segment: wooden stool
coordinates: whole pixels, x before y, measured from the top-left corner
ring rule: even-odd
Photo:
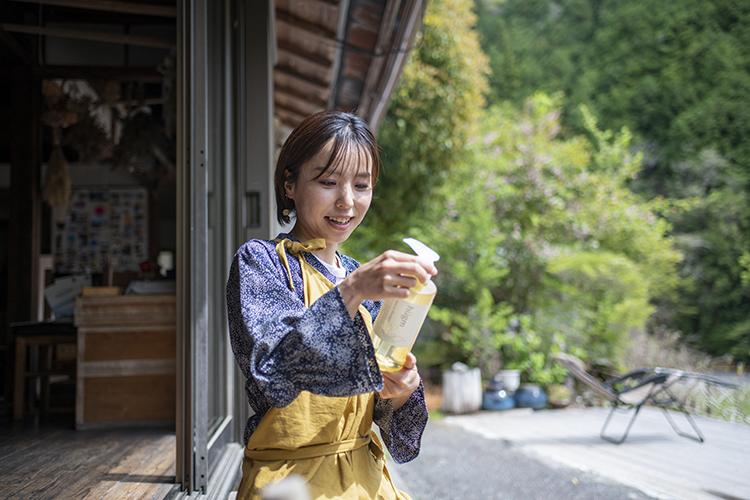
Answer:
[[[55,366],[53,349],[57,346],[67,344],[75,345],[77,341],[76,328],[71,321],[54,321],[50,322],[22,322],[10,324],[15,341],[16,352],[15,363],[14,420],[20,420],[24,417],[26,391],[25,386],[26,379],[40,379],[42,384],[40,401],[42,409],[46,411],[49,407],[50,385],[50,375],[68,375],[75,380],[75,362],[70,366]],[[38,366],[32,366],[32,352],[27,353],[27,348],[38,347]]]

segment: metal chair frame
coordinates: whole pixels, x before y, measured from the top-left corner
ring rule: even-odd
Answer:
[[[704,382],[728,387],[737,388],[734,384],[703,374],[663,368],[641,368],[602,383],[586,372],[584,363],[576,357],[562,353],[551,355],[551,358],[566,367],[571,374],[610,402],[612,407],[600,432],[600,438],[615,444],[620,444],[625,441],[642,407],[646,404],[650,403],[660,408],[674,431],[680,436],[702,443],[706,440],[697,425],[684,405],[670,389],[675,384],[690,378],[703,380]],[[605,433],[615,413],[625,408],[625,412],[634,411],[624,433],[618,438]],[[671,407],[676,407],[678,411],[684,414],[694,433],[681,431],[667,409]],[[625,388],[618,390],[614,389],[617,384],[624,384]]]

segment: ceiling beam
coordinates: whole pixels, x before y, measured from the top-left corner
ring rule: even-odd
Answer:
[[[382,77],[382,67],[385,61],[389,43],[393,34],[393,29],[395,25],[400,5],[400,0],[388,0],[383,15],[383,19],[380,25],[375,49],[375,53],[371,59],[360,98],[359,108],[361,112],[368,112],[378,84],[379,84]]]
[[[406,0],[402,13],[402,17],[393,43],[381,68],[383,75],[366,113],[366,120],[376,134],[384,118],[389,104],[409,55],[412,50],[415,37],[422,23],[423,8],[427,0]]]
[[[316,94],[303,92],[297,88],[299,86],[285,85],[281,82],[277,81],[275,83],[275,91],[281,92],[287,94],[296,98],[306,100],[315,105],[322,107],[326,107],[328,101]]]
[[[152,67],[132,67],[110,66],[76,66],[54,65],[46,65],[38,69],[39,73],[42,78],[52,79],[56,78],[71,79],[99,80],[129,82],[160,83],[164,81],[165,76]]]
[[[332,60],[310,51],[301,46],[293,45],[286,42],[278,42],[277,45],[279,52],[286,52],[292,55],[303,58],[313,63],[330,68],[332,64]]]
[[[276,68],[274,71],[274,78],[275,84],[290,87],[292,86],[300,88],[300,92],[303,92],[303,95],[323,95],[327,96],[329,92],[329,87],[327,83],[317,83],[309,80],[293,72],[286,71],[280,68]]]
[[[67,7],[118,13],[142,15],[160,17],[170,17],[175,18],[177,13],[176,7],[167,5],[158,5],[110,0],[11,0],[15,2]]]
[[[328,74],[331,70],[331,63],[321,63],[315,60],[307,59],[304,55],[280,48],[277,52],[277,67],[287,67],[292,68],[293,71],[300,74],[306,74],[310,73],[319,74]]]
[[[97,32],[73,29],[53,27],[44,27],[21,24],[1,23],[0,27],[8,32],[12,32],[77,39],[110,43],[141,46],[158,48],[171,49],[176,46],[176,41],[168,39],[112,33]]]
[[[278,109],[284,109],[288,111],[291,111],[303,116],[307,116],[323,110],[324,106],[317,106],[309,101],[297,98],[281,92],[275,92],[274,100],[275,108]]]
[[[32,53],[22,46],[16,39],[11,36],[0,25],[0,44],[4,45],[14,55],[24,64],[31,67],[35,66],[35,59]]]
[[[292,128],[296,127],[305,117],[294,112],[279,108],[274,111],[276,115],[282,122],[284,124]]]
[[[320,25],[299,17],[287,11],[278,9],[276,11],[276,20],[287,24],[293,27],[312,34],[331,40],[331,43],[336,37],[336,33],[333,31],[325,28]]]
[[[343,61],[343,55],[344,43],[337,43],[334,49],[333,61],[331,71],[331,83],[327,106],[328,109],[336,109],[337,96],[339,92],[339,74]],[[350,0],[341,0],[339,7],[336,40],[346,40],[346,28],[349,20]]]
[[[274,69],[276,71],[287,75],[288,76],[304,80],[308,83],[327,90],[329,88],[330,82],[312,75],[306,74],[296,70],[294,67],[287,65],[283,65],[277,64]]]

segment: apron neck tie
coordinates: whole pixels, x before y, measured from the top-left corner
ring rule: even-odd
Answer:
[[[277,239],[271,240],[277,242],[276,251],[281,262],[284,266],[287,272],[289,286],[291,290],[295,290],[289,265],[286,253],[288,252],[302,261],[307,262],[302,252],[312,252],[322,250],[326,248],[326,244],[324,238],[319,238],[302,242],[294,241],[290,239],[285,239],[281,240]]]

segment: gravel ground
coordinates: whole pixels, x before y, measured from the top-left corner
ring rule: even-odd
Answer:
[[[527,454],[521,448],[506,441],[489,439],[437,420],[430,420],[424,434],[420,456],[410,463],[399,465],[390,465],[396,483],[416,500],[490,500],[494,499],[513,500],[647,500],[653,498],[636,489],[628,487],[597,475],[545,461]]]

